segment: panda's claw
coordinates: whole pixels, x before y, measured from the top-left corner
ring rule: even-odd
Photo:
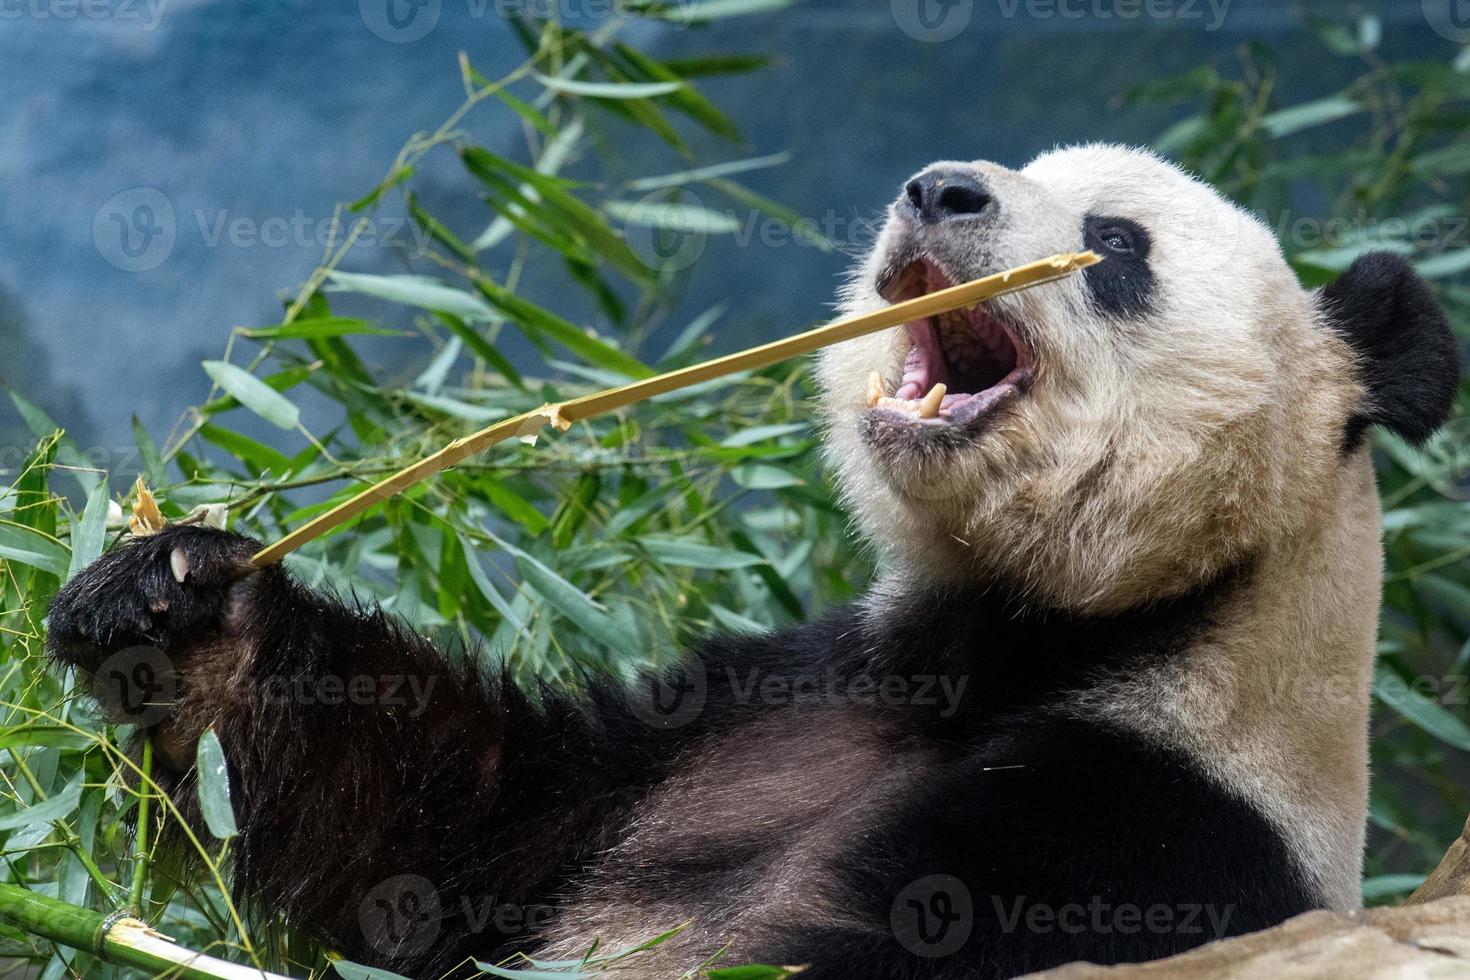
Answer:
[[[185,582],[189,571],[189,560],[187,554],[182,547],[174,547],[170,554],[170,565],[175,581],[181,584]]]

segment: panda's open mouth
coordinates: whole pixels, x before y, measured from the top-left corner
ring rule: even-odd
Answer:
[[[986,419],[1027,391],[1033,379],[1034,357],[1017,326],[981,305],[907,323],[906,327],[911,346],[904,359],[900,376],[892,380],[875,371],[868,380],[867,401],[870,410],[897,413],[907,418],[932,425],[967,425]],[[905,301],[955,284],[937,264],[922,258],[909,263],[880,290],[889,302]]]

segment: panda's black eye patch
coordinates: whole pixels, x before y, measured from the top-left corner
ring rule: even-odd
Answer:
[[[1097,232],[1097,236],[1106,249],[1115,255],[1132,255],[1135,250],[1135,242],[1129,230],[1120,226],[1112,225],[1101,229]]]
[[[1145,312],[1150,308],[1154,287],[1154,278],[1148,260],[1150,241],[1147,231],[1137,223],[1123,217],[1090,215],[1084,220],[1084,244],[1103,257],[1104,261],[1085,270],[1084,277],[1092,293],[1094,301],[1101,310],[1117,315],[1135,315]]]

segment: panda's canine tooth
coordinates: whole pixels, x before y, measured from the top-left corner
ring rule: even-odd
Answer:
[[[867,385],[866,398],[869,409],[875,407],[884,394],[884,389],[881,374],[876,371],[870,373]]]
[[[927,419],[937,417],[943,399],[947,391],[947,386],[942,383],[936,383],[926,396],[919,402],[919,417]]]

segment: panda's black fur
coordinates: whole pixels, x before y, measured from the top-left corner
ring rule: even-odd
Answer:
[[[1121,316],[1135,315],[1148,311],[1155,285],[1152,270],[1148,262],[1150,240],[1147,231],[1136,222],[1123,217],[1090,215],[1085,219],[1083,240],[1088,247],[1109,260],[1084,269],[1083,274],[1087,281],[1096,306],[1105,313]]]
[[[277,567],[237,580],[257,542],[207,529],[179,527],[111,552],[64,588],[50,610],[50,646],[61,660],[95,671],[106,652],[144,644],[159,647],[178,666],[184,718],[202,707],[229,754],[241,835],[235,846],[236,886],[262,907],[311,929],[350,957],[416,976],[437,976],[468,956],[493,961],[536,944],[521,932],[475,931],[472,912],[485,904],[555,911],[619,838],[634,802],[673,771],[692,746],[757,730],[780,753],[783,738],[822,741],[824,720],[863,704],[860,679],[905,678],[913,704],[873,697],[864,710],[903,756],[927,760],[913,792],[842,847],[835,873],[850,914],[867,927],[773,928],[765,945],[741,952],[754,961],[813,964],[811,977],[1005,976],[1081,958],[1104,962],[1148,959],[1277,921],[1314,906],[1314,896],[1264,818],[1208,781],[1189,760],[1116,729],[1068,716],[1067,701],[1099,674],[1165,658],[1211,629],[1211,609],[1250,578],[1246,567],[1177,599],[1113,618],[1076,617],[1023,607],[999,592],[938,589],[911,596],[875,622],[857,606],[838,610],[818,621],[767,635],[711,639],[672,686],[702,693],[702,705],[686,719],[669,703],[656,708],[681,723],[662,730],[644,702],[600,681],[578,700],[543,690],[536,698],[439,652],[381,613],[307,590]],[[657,864],[631,863],[617,871],[618,888],[691,907],[739,894],[770,841],[755,837],[659,851]],[[398,874],[432,881],[444,914],[432,947],[401,959],[362,926],[363,896]],[[894,936],[892,904],[905,887],[932,874],[960,880],[970,939],[952,955],[929,958]],[[299,704],[270,694],[267,677],[419,677],[428,705]],[[822,690],[769,704],[746,694],[771,678],[838,677],[841,698]],[[1034,911],[1100,903],[1107,928],[1034,927]],[[186,754],[163,767],[167,786],[192,817],[195,796]],[[1173,926],[1155,930],[1127,920],[1127,908],[1167,907]],[[178,584],[169,570],[174,548],[189,555],[189,576]],[[938,915],[927,891],[913,914]]]
[[[1033,595],[994,584],[930,584],[873,595],[803,626],[705,641],[672,676],[631,688],[590,676],[579,693],[524,691],[464,653],[442,653],[379,610],[307,589],[278,566],[255,571],[248,560],[259,543],[224,532],[179,526],[114,550],[70,581],[53,601],[48,622],[52,655],[111,684],[106,658],[134,646],[160,650],[179,693],[168,717],[152,725],[162,781],[186,816],[197,823],[192,746],[206,726],[216,731],[228,757],[240,836],[233,848],[235,887],[253,906],[308,930],[350,958],[418,978],[464,974],[468,958],[491,962],[597,937],[609,909],[629,909],[648,936],[691,919],[688,968],[730,943],[722,963],[810,964],[811,979],[1005,977],[1081,959],[1104,963],[1147,960],[1266,926],[1325,903],[1276,824],[1205,771],[1197,757],[1073,707],[1109,680],[1143,674],[1212,639],[1222,607],[1250,596],[1257,570],[1249,558],[1176,596],[1101,616],[1050,609]],[[1421,440],[1445,417],[1458,372],[1453,343],[1432,296],[1400,259],[1367,257],[1321,296],[1325,316],[1357,353],[1368,401],[1343,438],[1348,452],[1374,422]],[[1133,225],[1133,256],[1088,272],[1094,301],[1114,314],[1135,314],[1151,302],[1147,231]],[[319,697],[321,678],[367,679],[368,701]],[[1124,220],[1112,217],[1082,229],[1093,237]]]
[[[1322,303],[1335,329],[1359,354],[1359,368],[1369,398],[1362,411],[1351,419],[1344,436],[1344,455],[1360,445],[1370,424],[1385,424],[1415,445],[1426,441],[1447,417],[1457,391],[1461,353],[1433,291],[1404,258],[1389,252],[1374,252],[1357,258],[1347,271],[1322,290]]]

